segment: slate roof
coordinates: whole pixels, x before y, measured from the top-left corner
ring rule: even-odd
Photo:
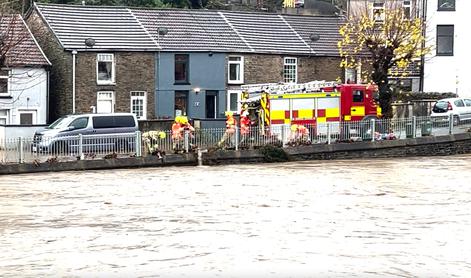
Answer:
[[[8,45],[4,49],[6,51],[6,65],[11,67],[26,66],[44,66],[51,65],[50,61],[46,57],[27,26],[20,15],[4,15],[0,17],[0,36],[5,39],[4,45]]]
[[[129,9],[122,7],[88,6],[70,5],[53,5],[35,4],[39,9],[40,13],[47,22],[62,45],[66,49],[87,49],[84,42],[88,37],[96,40],[93,49],[134,50],[140,51],[145,50],[157,50],[159,47],[152,37],[130,11]]]
[[[65,49],[88,50],[84,43],[86,38],[93,38],[97,44],[92,49],[101,49],[134,51],[204,51],[281,54],[303,55],[338,56],[337,42],[340,38],[338,32],[340,17],[282,15],[265,13],[207,10],[151,9],[117,7],[35,4],[36,8],[46,21]],[[313,33],[319,34],[321,39],[317,42],[311,43],[309,36]],[[168,29],[168,33],[164,36],[158,36],[158,27],[164,27]]]

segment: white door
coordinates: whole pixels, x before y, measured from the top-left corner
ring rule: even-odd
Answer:
[[[114,93],[112,92],[98,92],[97,95],[97,113],[113,113],[114,111]]]

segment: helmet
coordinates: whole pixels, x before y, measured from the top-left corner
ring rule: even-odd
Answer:
[[[188,118],[185,116],[181,116],[180,119],[181,123],[184,124],[188,124]]]
[[[158,137],[161,139],[165,139],[166,137],[166,133],[164,131],[160,131],[158,134]]]
[[[242,116],[248,116],[249,115],[248,111],[243,111],[242,114]]]
[[[181,123],[181,116],[176,116],[175,119],[176,124],[177,123]]]
[[[291,127],[292,132],[293,131],[296,131],[298,127],[298,125],[297,124],[293,124]]]
[[[227,116],[232,116],[233,114],[233,112],[231,111],[226,111],[225,114]]]

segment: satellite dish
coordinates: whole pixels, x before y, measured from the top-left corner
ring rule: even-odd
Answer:
[[[89,47],[93,47],[95,44],[95,40],[92,38],[89,38],[85,39],[85,45]]]
[[[313,42],[315,42],[319,40],[320,39],[320,35],[318,34],[311,34],[310,36],[310,40]]]

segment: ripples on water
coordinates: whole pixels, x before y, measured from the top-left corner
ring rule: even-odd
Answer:
[[[471,277],[471,229],[469,212],[471,208],[471,155],[461,156],[384,160],[317,161],[275,164],[203,167],[155,168],[0,176],[0,276],[29,277],[47,276],[210,277]]]

